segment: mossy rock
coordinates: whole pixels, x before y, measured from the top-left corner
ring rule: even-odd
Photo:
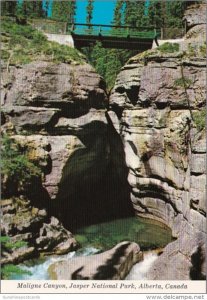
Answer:
[[[62,62],[72,64],[70,63],[80,64],[84,63],[86,60],[83,54],[82,54],[77,50],[68,46],[59,44],[55,42],[49,42],[44,34],[33,28],[29,25],[21,25],[14,22],[10,21],[3,20],[1,25],[3,34],[2,47],[2,59],[9,60],[9,64],[27,64],[33,61],[35,61],[41,58],[42,60],[51,61],[58,63]]]

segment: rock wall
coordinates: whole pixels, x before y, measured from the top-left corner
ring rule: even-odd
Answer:
[[[41,168],[42,174],[42,181],[31,184],[28,195],[15,195],[23,198],[23,207],[18,209],[18,200],[10,199],[9,186],[3,198],[10,201],[15,208],[11,209],[6,206],[2,220],[4,233],[11,236],[31,232],[30,236],[24,237],[28,241],[35,239],[35,247],[39,250],[58,253],[66,251],[57,249],[57,244],[65,241],[66,237],[72,240],[67,249],[74,249],[77,245],[69,232],[53,219],[52,225],[50,218],[55,216],[69,230],[88,224],[133,214],[133,210],[129,196],[129,186],[127,182],[127,171],[121,139],[108,121],[106,110],[108,102],[105,92],[105,85],[101,77],[87,64],[60,64],[44,61],[38,61],[22,66],[9,66],[3,65],[2,72],[2,132],[10,136],[21,146],[22,152],[27,153],[29,158]],[[56,242],[50,243],[49,238],[53,232]],[[64,233],[61,238],[57,234],[58,230]],[[21,225],[21,218],[25,219]],[[18,219],[16,223],[11,219]],[[31,228],[30,224],[37,224]],[[59,246],[65,249],[66,245]],[[44,217],[40,214],[44,211]],[[33,214],[34,209],[37,213]],[[24,204],[28,201],[28,205]],[[24,227],[23,231],[20,227]]]
[[[190,5],[186,10],[184,14],[184,16],[183,20],[187,22],[188,29],[194,26],[197,26],[203,24],[205,25],[206,23],[206,4],[203,0],[203,4],[198,4]]]
[[[69,64],[38,61],[23,65],[10,66],[6,63],[2,63],[2,132],[8,134],[18,142],[31,160],[40,166],[42,173],[42,180],[32,185],[29,195],[20,195],[8,198],[3,196],[3,212],[2,225],[3,234],[13,236],[14,240],[20,238],[29,242],[33,246],[19,254],[21,260],[37,251],[64,253],[76,248],[77,244],[69,230],[85,225],[116,218],[136,214],[153,220],[157,220],[171,227],[173,235],[177,240],[167,246],[148,274],[149,279],[188,279],[203,278],[203,252],[206,230],[205,179],[205,170],[206,148],[203,115],[205,104],[206,66],[203,24],[195,25],[189,31],[181,51],[172,53],[162,52],[158,49],[145,52],[130,59],[118,76],[109,103],[106,96],[104,81],[88,64]],[[196,256],[200,257],[200,269],[195,271]],[[6,257],[6,261],[12,261],[12,257]],[[14,262],[20,258],[13,257]]]
[[[128,179],[131,189],[131,200],[137,215],[153,219],[159,220],[172,228],[172,234],[177,240],[168,246],[156,262],[149,274],[149,279],[190,279],[190,269],[192,265],[190,258],[199,246],[204,247],[206,229],[205,172],[206,149],[205,144],[205,132],[198,124],[205,109],[206,62],[205,55],[199,45],[192,54],[191,49],[172,53],[162,52],[158,49],[145,52],[130,59],[118,76],[110,98],[111,119],[124,144],[127,165],[129,169]]]

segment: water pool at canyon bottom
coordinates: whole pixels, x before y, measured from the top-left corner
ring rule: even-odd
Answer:
[[[78,251],[71,252],[65,255],[54,255],[26,261],[20,265],[23,269],[30,271],[31,275],[27,274],[15,276],[9,279],[24,279],[45,280],[49,279],[48,268],[54,263],[58,261],[67,261],[73,259],[74,257],[91,255],[111,248],[122,241],[129,241],[138,243],[143,251],[162,248],[172,241],[171,230],[166,226],[154,221],[136,217],[129,218],[119,219],[108,222],[102,223],[80,228],[74,233],[75,237],[81,245],[81,247]],[[154,262],[155,257],[156,259],[156,254],[150,254],[144,257],[147,259],[137,265],[136,266],[133,272],[132,278],[135,279],[143,274],[143,279],[145,274],[144,269]],[[143,272],[139,271],[143,268]],[[135,274],[139,272],[139,276]]]
[[[113,247],[117,244],[122,241],[131,241],[138,243],[142,250],[149,250],[153,249],[162,248],[172,241],[172,236],[171,229],[164,225],[156,221],[143,218],[139,217],[131,217],[129,218],[119,219],[108,222],[93,225],[85,227],[78,229],[75,233],[75,237],[80,244],[84,247],[92,246],[99,249],[103,250],[107,250]]]

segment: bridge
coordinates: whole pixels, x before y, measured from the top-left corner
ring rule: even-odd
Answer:
[[[69,31],[73,38],[75,47],[79,48],[86,47],[94,45],[97,41],[101,42],[104,48],[114,48],[123,49],[138,50],[143,51],[152,48],[153,40],[157,40],[161,35],[161,31],[153,27],[142,27],[120,26],[109,25],[95,24],[91,24],[75,23],[69,25],[67,31]]]
[[[94,24],[85,24],[79,23],[69,24],[66,22],[57,21],[45,19],[29,19],[27,22],[37,29],[43,31],[47,36],[49,40],[56,41],[60,43],[79,48],[83,47],[92,46],[98,41],[102,42],[103,47],[108,48],[127,49],[138,50],[139,52],[147,50],[152,48],[153,40],[158,47],[157,39],[158,40],[180,39],[186,34],[186,27],[178,27],[162,28],[158,29],[154,27],[143,27],[121,26],[110,25]]]

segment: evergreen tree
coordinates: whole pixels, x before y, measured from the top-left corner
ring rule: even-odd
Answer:
[[[169,28],[166,35],[172,34],[172,37],[178,33],[180,33],[180,30],[174,32],[173,27],[181,27],[185,5],[185,1],[179,0],[167,1],[169,0],[150,0],[148,8],[148,14],[145,14],[145,1],[134,1],[120,0],[117,1],[114,9],[113,24],[118,26],[122,25],[129,26],[137,26],[142,30],[146,30],[142,27],[146,27],[147,31],[149,27],[155,27],[160,28],[164,26]],[[121,68],[127,61],[131,57],[136,54],[138,51],[115,49],[104,49],[99,41],[93,48],[86,48],[83,50],[90,62],[95,67],[96,71],[106,80],[108,91],[113,87],[115,79]],[[92,13],[91,16],[88,20],[90,22],[92,17]],[[112,30],[120,30],[116,28]]]
[[[184,14],[185,8],[185,2],[181,1],[174,1],[170,2],[167,2],[166,7],[166,20],[165,22],[167,27],[182,27],[182,18]]]
[[[118,0],[116,3],[115,9],[114,10],[113,25],[117,26],[121,26],[122,24],[122,12],[124,1],[122,0]]]
[[[88,0],[88,3],[86,9],[87,14],[86,17],[86,22],[87,24],[91,24],[91,23],[93,16],[93,12],[94,6],[93,4],[94,0]]]
[[[14,16],[16,14],[17,2],[15,1],[2,1],[1,4],[1,15],[10,15]]]
[[[74,20],[76,4],[75,1],[55,1],[53,2],[52,13],[52,19],[59,21],[62,21],[72,23]]]
[[[38,18],[45,17],[45,12],[43,9],[42,5],[42,1],[37,0],[31,1],[24,0],[23,3],[18,3],[20,4],[16,5],[16,11],[15,13],[17,17],[22,18],[20,17],[27,18]]]
[[[142,19],[144,15],[144,2],[138,2],[126,1],[125,12],[125,24],[132,26],[143,26]]]

